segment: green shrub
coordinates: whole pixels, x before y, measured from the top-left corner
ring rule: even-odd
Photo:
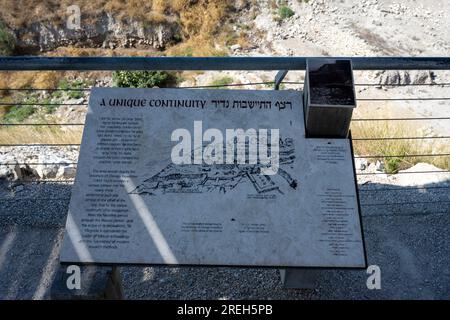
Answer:
[[[58,89],[66,90],[64,91],[55,91],[52,96],[54,98],[58,99],[62,97],[63,93],[64,92],[67,97],[71,99],[79,99],[83,97],[84,97],[84,92],[80,90],[77,90],[77,89],[81,89],[85,87],[85,83],[82,80],[68,81],[69,80],[62,78],[58,84]],[[76,89],[76,90],[70,90],[72,89]]]
[[[7,56],[12,54],[14,50],[15,42],[14,38],[11,34],[7,29],[4,23],[0,21],[0,56]]]
[[[225,88],[225,86],[230,84],[233,83],[233,78],[232,78],[228,76],[223,76],[225,77],[218,78],[212,81],[209,85],[214,86],[219,89],[221,88]]]
[[[403,161],[401,158],[395,157],[391,157],[393,158],[385,158],[386,169],[385,167],[385,169],[386,173],[390,174],[394,174],[398,172]]]
[[[43,105],[43,109],[46,114],[50,114],[54,113],[57,109],[57,106],[52,104],[52,103],[56,103],[58,101],[51,101],[51,99],[47,98],[43,98],[41,102]]]
[[[36,108],[33,106],[25,105],[21,105],[23,106],[12,106],[7,112],[4,116],[4,120],[9,123],[18,123],[22,122],[36,112]]]
[[[284,5],[278,8],[278,13],[279,17],[283,20],[289,18],[295,14],[295,13],[292,9],[287,6]]]
[[[114,85],[120,87],[144,88],[161,87],[166,87],[175,82],[174,76],[164,71],[115,71],[113,74]]]
[[[177,33],[173,35],[173,40],[177,43],[179,43],[183,41],[183,38],[181,34]]]

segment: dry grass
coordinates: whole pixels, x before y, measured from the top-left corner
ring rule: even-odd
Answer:
[[[415,155],[441,153],[448,153],[448,140],[438,143],[432,143],[433,140],[404,140],[381,140],[359,141],[354,141],[355,154],[362,156],[368,155],[389,156],[383,159],[388,173],[394,173],[400,170],[408,168],[420,162],[424,162],[432,164],[443,169],[450,169],[450,156],[430,157],[419,156],[415,157],[401,157],[407,155]],[[378,138],[405,137],[420,137],[421,133],[410,125],[399,122],[391,122],[387,121],[381,122],[352,122],[351,130],[353,138],[369,138],[373,139]],[[371,159],[375,162],[376,158]]]
[[[245,32],[240,32],[237,42],[243,49],[247,49],[251,46],[251,42],[247,33]]]
[[[0,5],[2,9],[0,13],[0,18],[5,21],[8,25],[16,27],[23,27],[35,22],[47,21],[59,25],[65,22],[67,15],[67,7],[75,4],[79,6],[84,20],[90,23],[89,19],[94,19],[105,12],[110,12],[117,13],[118,18],[132,18],[147,21],[151,21],[152,15],[156,13],[163,14],[166,9],[162,0],[99,0],[94,1],[90,0],[79,0],[75,2],[71,0],[41,0],[37,1],[29,0],[0,0]]]
[[[48,71],[26,71],[22,72],[0,72],[0,88],[38,88],[36,89],[52,88],[56,87],[60,79],[60,78],[64,76],[64,72]]]
[[[145,23],[161,23],[169,21],[178,23],[182,32],[183,42],[168,50],[167,55],[208,56],[226,55],[226,51],[217,40],[223,39],[221,28],[227,21],[230,3],[222,0],[174,0],[170,1],[158,0],[99,0],[95,1],[89,0],[78,0],[76,4],[80,7],[82,15],[82,23],[91,23],[99,16],[105,12],[112,13],[120,19],[132,18]],[[48,22],[57,25],[61,25],[65,23],[67,16],[66,8],[74,4],[73,0],[42,0],[38,1],[28,0],[0,0],[0,19],[6,22],[11,27],[23,27],[35,22]],[[89,51],[73,54],[77,56],[90,55]]]
[[[216,0],[199,0],[193,5],[190,1],[180,0],[172,1],[172,6],[179,14],[179,22],[182,30],[184,41],[166,51],[167,54],[173,56],[221,56],[227,53],[224,47],[220,48],[221,42],[223,46],[223,33],[220,29],[225,23],[228,15],[229,7],[228,1]]]
[[[71,46],[67,47],[60,47],[52,51],[47,53],[46,56],[53,56],[58,57],[58,56],[81,57],[87,56],[102,57],[126,56],[130,57],[134,56],[139,57],[162,56],[163,54],[162,52],[155,49],[146,49],[124,48],[109,49],[99,48],[83,48]]]
[[[57,126],[14,126],[10,127],[0,127],[0,144],[32,144],[36,143],[49,144],[70,143],[68,144],[76,143],[80,143],[82,134],[82,129],[79,127],[64,127],[64,128]]]
[[[187,0],[95,0],[78,0],[75,2],[71,0],[0,0],[0,18],[10,26],[17,27],[23,27],[32,23],[46,21],[59,25],[66,22],[67,15],[67,7],[75,4],[79,6],[84,19],[96,18],[105,12],[112,13],[121,19],[130,18],[146,22],[153,22],[155,18],[160,19],[164,17],[171,20],[171,17],[178,18],[186,35],[191,35],[212,32],[219,26],[224,15],[227,11],[228,6],[227,1],[217,0],[199,0],[195,1]]]

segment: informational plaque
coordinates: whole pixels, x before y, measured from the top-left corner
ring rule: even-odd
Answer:
[[[306,139],[301,91],[147,89],[95,88],[91,94],[79,159],[76,179],[73,188],[61,257],[62,263],[96,263],[246,266],[364,268],[366,264],[350,141],[346,139]]]

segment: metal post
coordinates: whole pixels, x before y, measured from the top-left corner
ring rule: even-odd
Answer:
[[[275,77],[274,90],[279,90],[280,85],[282,81],[283,81],[289,70],[280,70],[276,75]]]
[[[343,60],[315,58],[307,61],[307,63],[303,96],[304,104],[305,128],[307,138],[323,138],[327,137],[338,138],[347,138],[353,109],[356,105],[352,67],[350,60]],[[307,289],[313,289],[316,285],[321,270],[308,268],[290,268],[288,269],[280,269],[281,280],[284,288]]]

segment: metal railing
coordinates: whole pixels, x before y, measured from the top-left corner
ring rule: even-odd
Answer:
[[[184,88],[244,87],[259,85],[278,86],[289,70],[305,70],[307,57],[217,57],[203,58],[181,57],[153,57],[149,58],[133,57],[84,57],[80,58],[70,57],[0,57],[0,71],[39,71],[48,70],[81,71],[150,70],[175,70],[179,71],[194,70],[210,71],[217,70],[281,70],[276,81],[197,86]],[[419,58],[387,57],[351,57],[354,70],[450,70],[450,57]],[[399,192],[417,190],[432,192],[444,192],[444,197],[430,201],[394,202],[362,202],[362,207],[409,206],[426,205],[433,203],[442,205],[443,212],[450,212],[450,203],[445,196],[450,191],[450,184],[437,186],[387,187],[375,187],[359,186],[359,193],[362,198],[369,193],[374,194],[381,192]],[[448,116],[431,117],[371,118],[353,118],[353,122],[402,121],[447,121],[450,127],[450,94],[436,97],[413,97],[373,98],[357,97],[357,101],[371,102],[388,101],[441,101],[446,104],[441,107],[449,109]],[[353,141],[427,140],[450,140],[450,136],[415,136],[370,137],[372,138],[353,136]],[[386,154],[375,154],[359,155],[354,158],[387,159],[391,158],[440,157],[450,157],[450,142],[448,151],[439,153],[390,155]],[[383,85],[376,83],[355,83],[356,87],[371,87],[375,86],[392,87],[402,87],[406,86],[415,87],[438,86],[444,91],[450,84],[446,82],[440,83],[396,84]],[[2,143],[0,147],[79,147],[79,143]],[[29,88],[0,88],[0,91],[18,91],[25,92],[48,91],[72,91],[89,92],[91,88],[47,88],[43,89]],[[29,126],[39,127],[44,126],[84,126],[84,123],[11,123],[1,122],[0,127]],[[88,103],[13,103],[0,103],[0,107],[4,106],[48,106],[57,107],[66,105],[82,107],[86,107]],[[61,180],[55,179],[47,179],[36,181],[22,181],[22,183],[73,183],[72,179]],[[450,172],[450,170],[417,171],[399,172],[396,174],[438,174]],[[48,201],[66,201],[70,198],[23,198],[13,200],[28,201],[37,200]],[[0,163],[0,166],[11,165],[52,165],[57,163],[48,163],[28,162],[26,163]],[[385,174],[384,172],[357,172],[358,176]],[[304,82],[298,81],[283,81],[284,84],[302,86]],[[77,162],[64,162],[76,166]]]

